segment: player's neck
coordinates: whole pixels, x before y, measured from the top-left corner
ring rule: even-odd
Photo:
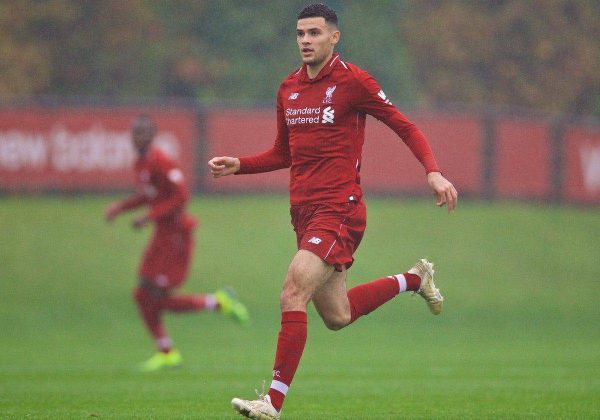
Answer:
[[[149,145],[146,147],[137,149],[138,157],[140,158],[144,158],[147,154],[150,149],[150,145]]]
[[[311,80],[315,78],[323,68],[331,59],[333,55],[333,51],[331,51],[331,53],[321,62],[317,64],[313,65],[308,65],[307,63],[307,74],[309,78]]]

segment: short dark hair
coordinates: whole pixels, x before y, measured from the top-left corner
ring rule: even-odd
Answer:
[[[150,136],[154,136],[156,132],[156,124],[154,120],[150,115],[146,114],[141,114],[134,118],[132,125],[132,130],[136,130],[145,132]]]
[[[326,5],[321,3],[316,3],[308,5],[302,9],[299,13],[297,17],[298,20],[306,18],[317,17],[323,17],[327,23],[332,24],[337,27],[338,25],[338,18],[336,13],[333,9]]]

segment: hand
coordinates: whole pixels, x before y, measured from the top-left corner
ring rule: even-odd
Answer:
[[[238,158],[230,157],[214,157],[207,163],[214,178],[217,178],[229,175],[234,174],[239,171],[240,167],[240,161]]]
[[[105,218],[108,223],[112,223],[113,221],[121,211],[121,209],[119,203],[112,203],[105,211]]]
[[[133,220],[132,224],[135,229],[140,229],[147,225],[150,221],[150,219],[147,215],[143,215],[135,218]]]
[[[448,213],[450,213],[456,208],[458,197],[457,189],[439,172],[430,172],[427,176],[428,183],[436,196],[436,205],[441,206],[448,204]]]

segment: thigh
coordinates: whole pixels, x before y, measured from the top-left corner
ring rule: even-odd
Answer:
[[[307,304],[312,298],[316,291],[322,287],[331,275],[334,270],[333,266],[329,265],[318,256],[311,252],[306,250],[299,250],[294,257],[288,269],[284,283],[281,299],[281,308],[283,311],[298,310],[305,310]]]
[[[138,288],[146,291],[148,295],[152,297],[155,301],[166,297],[170,295],[171,290],[167,288],[162,288],[154,284],[156,283],[144,278],[139,278]]]
[[[166,231],[156,232],[149,246],[146,250],[139,272],[140,276],[154,283],[154,285],[163,288],[176,287],[182,283],[187,275],[193,251],[194,244],[192,232],[184,229],[180,230]]]

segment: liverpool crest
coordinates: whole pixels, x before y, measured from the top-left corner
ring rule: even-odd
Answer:
[[[336,85],[329,87],[326,90],[325,94],[325,98],[323,99],[323,103],[329,104],[332,103],[332,96],[336,88]]]

